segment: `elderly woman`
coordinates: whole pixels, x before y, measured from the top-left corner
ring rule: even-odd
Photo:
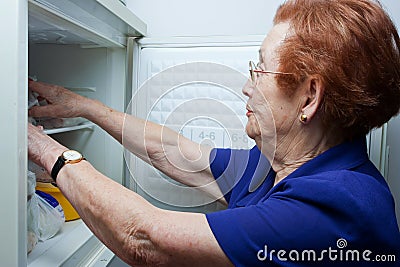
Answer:
[[[400,236],[394,211],[394,202],[386,182],[367,156],[365,136],[368,131],[385,123],[400,110],[400,40],[394,25],[378,3],[367,0],[292,0],[286,2],[278,9],[273,26],[261,46],[258,65],[249,64],[251,77],[242,92],[248,97],[246,132],[257,144],[252,150],[212,149],[192,142],[169,130],[161,136],[162,127],[116,111],[98,102],[72,93],[60,87],[30,81],[29,87],[53,104],[43,107],[34,107],[29,112],[31,116],[84,117],[96,123],[121,142],[123,125],[125,121],[124,145],[133,152],[173,178],[190,186],[208,185],[204,190],[228,203],[228,209],[205,215],[161,210],[151,205],[138,195],[98,172],[76,152],[63,153],[67,148],[45,135],[36,127],[29,125],[29,157],[46,168],[91,230],[117,255],[131,265],[252,266],[269,264],[275,266],[303,266],[320,262],[324,265],[359,266],[374,263],[383,255],[390,259],[386,266],[394,266],[399,259]],[[259,181],[256,187],[251,183],[255,180]],[[180,169],[173,164],[179,161]]]

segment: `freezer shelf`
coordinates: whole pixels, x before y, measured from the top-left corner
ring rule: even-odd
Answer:
[[[99,241],[87,227],[81,219],[73,221],[66,222],[60,232],[52,238],[43,242],[39,242],[33,250],[28,256],[28,266],[31,267],[70,266],[91,266],[100,253],[103,255],[102,261],[105,263],[109,262],[114,255],[112,253],[106,254],[100,252],[105,250],[105,246]],[[110,257],[104,259],[104,255]]]
[[[60,128],[50,129],[44,130],[44,134],[45,133],[48,135],[67,132],[78,130],[87,129],[93,130],[93,129],[95,126],[95,124],[90,122],[89,123],[85,123],[80,125],[68,127],[64,127]]]
[[[75,220],[77,221],[66,222],[61,230],[57,235],[50,239],[43,242],[39,242],[33,250],[28,256],[28,266],[34,267],[35,266],[58,266],[65,262],[78,248],[83,246],[93,235],[83,222],[82,220]]]

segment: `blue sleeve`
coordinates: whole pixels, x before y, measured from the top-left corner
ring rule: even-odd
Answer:
[[[250,156],[251,150],[227,149],[215,148],[211,151],[210,158],[210,166],[212,173],[226,200],[229,204],[232,193],[232,190],[243,176],[246,170]]]

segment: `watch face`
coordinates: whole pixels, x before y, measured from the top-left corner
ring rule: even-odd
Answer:
[[[68,150],[64,152],[63,151],[63,155],[64,159],[69,160],[78,160],[82,158],[82,156],[79,152],[72,150]]]

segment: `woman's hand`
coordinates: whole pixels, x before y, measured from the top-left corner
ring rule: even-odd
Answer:
[[[70,91],[60,86],[47,84],[41,82],[29,81],[29,89],[34,92],[38,93],[40,97],[44,98],[49,104],[45,106],[36,106],[32,107],[29,111],[29,116],[36,117],[53,117],[64,118],[79,117],[83,117],[83,113],[85,109],[86,103],[88,99]]]
[[[62,153],[66,148],[45,134],[43,132],[43,128],[34,126],[29,123],[28,126],[28,156],[30,160],[39,165],[44,167],[49,174],[53,166],[57,159]]]

